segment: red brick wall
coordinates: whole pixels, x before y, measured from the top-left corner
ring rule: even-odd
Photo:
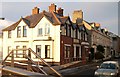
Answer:
[[[73,45],[72,38],[70,37],[61,35],[60,40],[60,64],[70,63],[68,62],[70,62],[73,55]],[[70,58],[66,59],[64,57],[64,45],[67,44],[71,45],[70,52]]]

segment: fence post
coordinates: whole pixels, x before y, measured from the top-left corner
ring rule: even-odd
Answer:
[[[29,49],[28,51],[28,58],[29,56],[28,61],[27,70],[30,71],[31,69],[31,62],[29,58],[31,58],[31,53]]]
[[[11,61],[11,67],[14,67],[14,51],[12,49]]]

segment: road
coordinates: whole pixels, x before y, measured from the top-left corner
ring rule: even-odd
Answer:
[[[63,75],[66,77],[94,77],[94,71],[97,69],[96,66],[91,66],[93,67],[89,67],[82,70],[80,69],[77,71],[73,73]]]
[[[67,71],[66,73],[63,73],[64,77],[94,77],[94,73],[97,68],[96,66],[101,64],[102,63],[98,63],[94,65],[83,66],[83,67],[76,68],[76,70]],[[120,59],[116,61],[119,61],[120,64]],[[72,72],[71,73],[71,71],[72,71]]]
[[[94,77],[94,71],[98,68],[96,66],[101,64],[99,63],[92,63],[94,64],[86,65],[82,66],[70,69],[63,71],[60,73],[65,77]]]

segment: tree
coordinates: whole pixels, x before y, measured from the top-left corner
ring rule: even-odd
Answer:
[[[104,57],[104,55],[103,54],[105,49],[104,48],[102,45],[98,45],[97,47],[97,51],[99,51],[95,53],[95,59],[103,59]]]
[[[104,55],[100,52],[96,52],[95,55],[95,59],[103,59],[104,57]]]
[[[104,53],[104,49],[105,50],[103,46],[102,45],[98,45],[97,47],[97,51],[100,52]]]

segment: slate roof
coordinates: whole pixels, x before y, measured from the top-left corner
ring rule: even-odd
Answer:
[[[53,12],[48,12],[45,11],[41,12],[41,13],[28,16],[27,16],[24,18],[20,18],[18,21],[4,29],[1,31],[7,31],[14,30],[17,26],[22,20],[26,23],[26,26],[27,24],[29,28],[34,28],[39,22],[43,17],[46,17],[54,26],[64,24],[69,18],[69,16],[59,16],[57,13]]]

